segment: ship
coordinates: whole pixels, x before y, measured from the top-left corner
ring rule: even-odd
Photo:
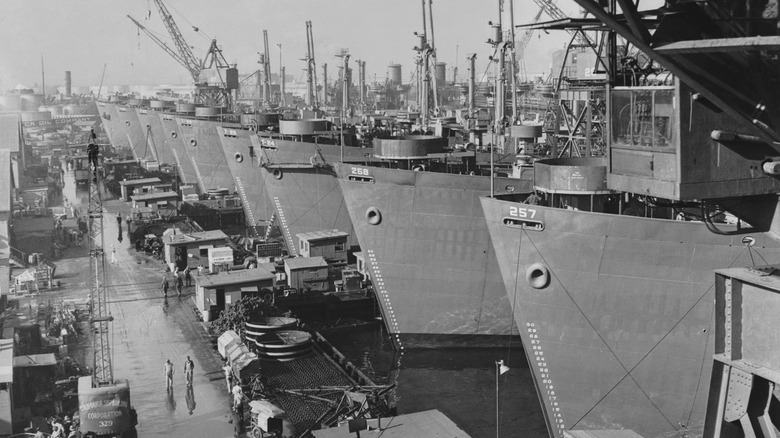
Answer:
[[[297,234],[331,230],[348,234],[347,242],[348,248],[357,248],[358,241],[332,166],[336,162],[365,163],[373,160],[373,147],[341,146],[338,132],[330,130],[330,122],[323,119],[304,119],[300,120],[280,120],[279,125],[279,135],[259,134],[251,138],[259,161],[261,176],[276,214],[289,254],[296,255],[302,251]]]
[[[776,264],[780,258],[776,221],[780,151],[777,130],[780,120],[771,103],[780,101],[777,88],[776,27],[759,19],[739,1],[676,4],[654,11],[636,11],[636,5],[623,3],[621,15],[589,0],[577,0],[582,7],[640,51],[617,57],[616,40],[606,42],[612,49],[610,87],[606,98],[610,131],[604,159],[563,157],[535,162],[535,194],[483,197],[481,201],[504,281],[551,436],[586,435],[589,431],[628,430],[645,437],[702,436],[711,381],[741,387],[727,369],[713,369],[713,354],[724,349],[714,342],[716,277],[712,270]],[[628,59],[652,59],[654,64],[632,62]],[[720,399],[720,413],[727,401]]]
[[[227,158],[227,163],[235,182],[236,191],[241,200],[247,226],[251,228],[270,225],[272,221],[273,209],[265,185],[265,179],[260,171],[258,158],[252,146],[251,136],[256,134],[251,130],[217,127],[217,131],[220,138],[221,144]]]
[[[192,163],[195,171],[196,181],[201,193],[207,193],[214,190],[231,193],[235,191],[235,182],[228,166],[227,159],[217,132],[217,127],[222,126],[224,122],[218,108],[204,107],[195,107],[195,117],[180,117],[175,119],[178,126],[178,131],[189,159]]]
[[[443,138],[432,136],[413,136],[400,139],[375,139],[376,156],[403,163],[406,168],[375,167],[357,164],[333,164],[360,246],[362,263],[371,279],[388,331],[400,348],[437,348],[455,346],[495,347],[508,345],[517,333],[493,248],[479,203],[480,196],[491,194],[491,184],[500,192],[527,192],[532,187],[532,169],[522,168],[517,178],[474,175],[475,154],[446,152],[441,147]]]

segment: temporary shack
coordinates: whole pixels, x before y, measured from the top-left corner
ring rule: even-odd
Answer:
[[[284,260],[284,266],[288,281],[289,286],[297,291],[303,292],[316,291],[324,292],[328,290],[328,265],[324,258],[320,256],[314,257],[305,257],[289,258]]]
[[[231,361],[231,364],[234,375],[239,381],[243,381],[260,372],[260,364],[257,355],[249,350],[241,354]]]
[[[227,358],[228,356],[227,350],[233,346],[241,343],[241,338],[236,332],[232,330],[228,330],[218,337],[218,351],[223,358]]]
[[[268,418],[274,418],[282,421],[282,437],[290,437],[295,436],[295,429],[286,412],[282,409],[265,400],[254,400],[249,403],[252,417],[257,419],[256,423],[263,433],[269,433],[268,422]]]

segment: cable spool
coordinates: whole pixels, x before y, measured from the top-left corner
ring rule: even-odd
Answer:
[[[372,225],[376,225],[380,224],[382,219],[381,212],[375,207],[370,207],[366,210],[365,217],[366,221]]]
[[[237,151],[234,155],[235,162],[242,163],[244,159],[242,154],[238,152]]]
[[[192,147],[193,147],[197,146],[197,142],[196,139],[192,138],[191,138],[189,142]]]
[[[171,131],[170,135],[171,135],[172,138],[176,138],[178,137],[178,133],[175,131]]]
[[[526,274],[526,279],[530,286],[535,289],[541,289],[545,288],[549,285],[550,279],[550,275],[549,271],[547,267],[541,263],[535,263],[528,267]]]
[[[281,169],[275,168],[272,173],[274,177],[278,180],[281,180],[283,176],[283,171],[282,173]]]

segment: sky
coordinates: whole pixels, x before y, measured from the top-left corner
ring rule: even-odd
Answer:
[[[264,28],[268,31],[272,72],[278,72],[280,51],[287,74],[305,81],[303,58],[306,52],[306,20],[312,21],[317,72],[321,76],[323,63],[328,63],[329,78],[335,78],[339,59],[334,56],[343,48],[349,49],[351,67],[356,68],[356,59],[365,60],[367,81],[384,80],[390,63],[401,63],[405,83],[411,79],[414,71],[414,47],[418,42],[413,33],[422,31],[422,0],[163,0],[197,58],[204,57],[212,38],[216,38],[227,61],[236,64],[241,75],[258,69],[258,52],[262,52]],[[174,48],[153,0],[2,0],[0,25],[0,90],[7,90],[20,84],[32,87],[41,82],[41,58],[44,64],[46,87],[64,84],[65,70],[70,70],[75,86],[103,85],[147,85],[186,84],[191,82],[188,71],[175,61],[126,17],[131,15]],[[484,75],[492,49],[486,42],[490,35],[489,21],[498,20],[498,0],[433,0],[434,35],[438,59],[448,64],[447,78],[451,80],[453,67],[457,64],[461,81],[467,77],[467,54],[476,52],[478,79]],[[563,48],[570,38],[562,31],[536,31],[525,51],[524,62],[527,73],[550,73],[551,51]],[[532,0],[515,0],[515,24],[529,23],[539,9]],[[579,7],[572,0],[559,0],[559,7],[566,15],[579,15]],[[507,30],[509,21],[509,0],[505,0],[503,19]]]

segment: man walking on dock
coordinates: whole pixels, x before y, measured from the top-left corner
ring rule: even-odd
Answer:
[[[183,283],[181,276],[177,274],[176,277],[175,282],[178,296],[181,296],[182,291]]]
[[[192,386],[193,378],[194,364],[189,355],[187,358],[184,365],[184,371],[185,377],[187,384],[187,386],[191,387]]]
[[[169,283],[167,277],[168,276],[164,276],[161,286],[163,290],[165,298],[167,295],[169,287]]]
[[[168,358],[164,365],[164,374],[166,377],[167,390],[171,391],[173,388],[173,382],[174,368],[172,364]]]

